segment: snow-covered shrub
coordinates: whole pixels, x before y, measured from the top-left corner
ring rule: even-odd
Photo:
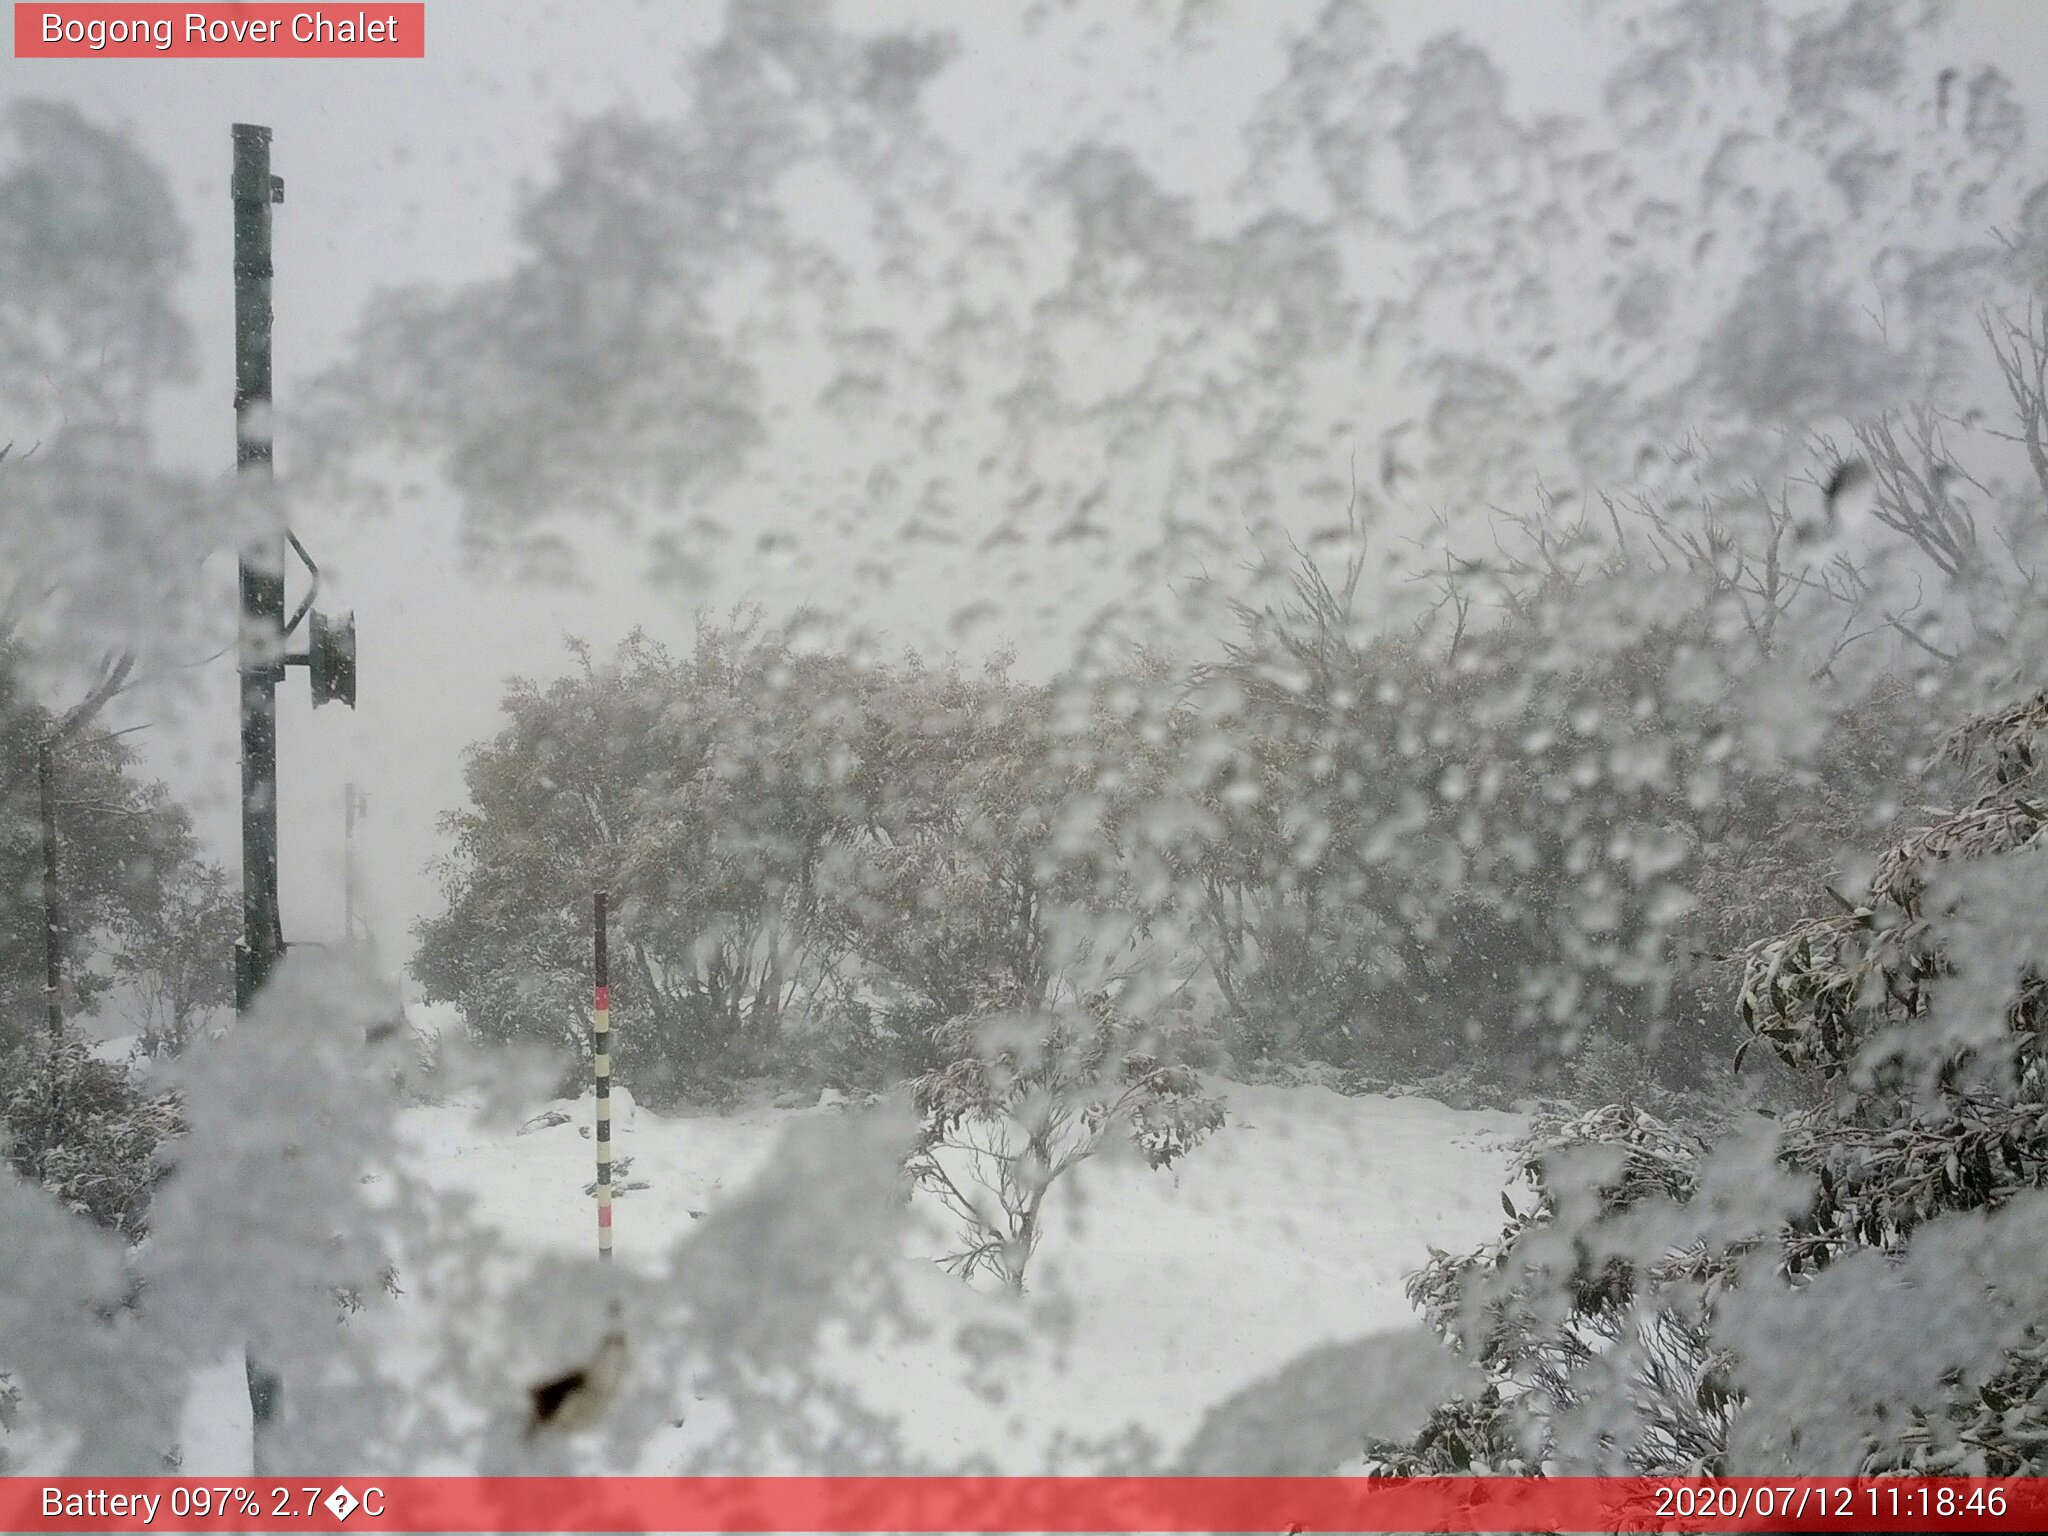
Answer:
[[[438,1029],[423,1028],[403,1013],[387,1027],[393,1039],[383,1078],[398,1103],[412,1106],[430,1106],[444,1103],[449,1079],[446,1043]]]
[[[1897,793],[1913,755],[1915,718],[1897,690],[1883,690],[1828,717],[1796,767],[1744,750],[1744,691],[1698,685],[1702,654],[1736,675],[1765,661],[1724,639],[1726,594],[1698,582],[1658,540],[1661,511],[1615,511],[1619,535],[1577,524],[1558,532],[1549,506],[1540,523],[1503,519],[1499,542],[1531,541],[1535,554],[1496,563],[1486,579],[1446,578],[1455,620],[1404,631],[1380,627],[1357,594],[1366,554],[1362,532],[1341,575],[1297,553],[1280,601],[1237,612],[1242,632],[1222,663],[1203,671],[1196,725],[1225,765],[1196,796],[1218,829],[1202,863],[1194,928],[1225,1002],[1227,1036],[1241,1056],[1305,1056],[1411,1083],[1453,1067],[1482,1068],[1500,1081],[1571,1080],[1581,1044],[1605,1036],[1662,1080],[1695,1080],[1738,1042],[1731,984],[1712,956],[1794,913],[1790,901],[1825,878],[1842,841],[1862,834],[1880,792]],[[1644,614],[1632,594],[1652,587],[1668,598]]]
[[[2035,941],[2021,937],[2048,862],[2048,787],[2035,745],[2048,721],[2048,692],[1968,723],[1949,742],[1952,755],[1971,770],[1975,798],[1887,848],[1862,898],[1749,948],[1741,1001],[1752,1044],[1824,1076],[1836,1090],[1832,1105],[1788,1122],[1780,1152],[1787,1165],[1812,1181],[1813,1197],[1780,1237],[1783,1270],[1806,1281],[1869,1250],[1909,1263],[1924,1237],[1937,1244],[1969,1214],[2017,1239],[2039,1220],[2048,1183],[2048,972]],[[1866,1468],[2013,1475],[2048,1469],[2048,1334],[2038,1314],[2018,1327],[1972,1339],[1981,1305],[1972,1280],[1929,1306],[1925,1323],[1959,1352],[1936,1398],[1884,1406],[1862,1403]]]
[[[842,979],[819,997],[811,1017],[793,1026],[783,1039],[786,1066],[780,1075],[795,1079],[807,1087],[812,1082],[847,1093],[878,1093],[902,1084],[924,1043],[918,1041],[916,1050],[850,979]]]
[[[1055,912],[1084,896],[1082,882],[1057,852],[1054,826],[1072,790],[1052,728],[1056,690],[1011,679],[1006,656],[999,656],[977,671],[927,664],[915,657],[874,677],[864,697],[853,757],[859,807],[819,867],[816,925],[845,965],[860,1001],[846,1022],[886,1052],[907,1076],[950,1062],[949,1025],[997,996],[1024,1010],[1039,1008],[1064,983],[1051,938]]]
[[[0,1103],[0,1133],[7,1139],[6,1157],[16,1172],[51,1192],[66,1207],[134,1241],[147,1231],[149,1198],[166,1171],[166,1144],[184,1129],[175,1096],[139,1092],[124,1067],[98,1059],[84,1042],[68,1034],[54,1049],[21,1046],[0,1067],[7,1085]]]
[[[1127,1140],[1153,1169],[1170,1166],[1223,1124],[1223,1104],[1203,1092],[1195,1071],[1165,1064],[1141,1049],[1140,1030],[1099,993],[1082,1007],[1010,1012],[995,1008],[947,1022],[940,1041],[956,1054],[949,1064],[920,1076],[913,1089],[921,1129],[907,1167],[917,1185],[936,1196],[958,1225],[961,1247],[942,1262],[966,1278],[986,1269],[1020,1292],[1043,1229],[1043,1203],[1059,1178],[1118,1139]]]
[[[1634,1429],[1619,1461],[1638,1471],[1712,1470],[1724,1450],[1730,1395],[1688,1255],[1675,1253],[1648,1268],[1583,1241],[1575,1224],[1614,1219],[1647,1201],[1685,1201],[1696,1190],[1699,1144],[1642,1110],[1616,1106],[1538,1121],[1517,1160],[1516,1170],[1534,1189],[1534,1202],[1503,1194],[1508,1220],[1498,1241],[1462,1257],[1436,1251],[1407,1289],[1427,1322],[1491,1376],[1492,1388],[1479,1397],[1445,1405],[1414,1443],[1370,1446],[1367,1459],[1380,1471],[1403,1474],[1536,1470],[1555,1456],[1552,1421],[1599,1408],[1604,1394],[1626,1399],[1615,1407]]]
[[[1000,657],[976,672],[917,660],[886,667],[790,641],[741,619],[702,628],[688,656],[633,636],[606,665],[579,649],[579,667],[549,684],[514,683],[504,700],[510,723],[468,753],[469,806],[445,821],[456,848],[443,867],[447,909],[423,924],[413,968],[431,998],[458,1002],[480,1039],[546,1043],[588,1060],[592,890],[611,893],[612,1000],[617,1070],[649,1101],[715,1098],[746,1078],[898,1082],[948,1060],[935,1033],[993,988],[1037,1006],[1095,951],[1089,943],[1055,945],[1056,923],[1077,912],[1134,906],[1109,836],[1058,836],[1098,764],[1124,756],[1106,709],[1098,730],[1055,731],[1056,690],[1011,679]]]
[[[1647,1051],[1611,1033],[1601,1032],[1582,1044],[1574,1057],[1571,1083],[1576,1099],[1589,1108],[1615,1105],[1659,1111],[1669,1094],[1659,1084]]]
[[[2048,722],[2048,693],[1959,731],[1954,750],[1981,763],[1975,800],[1904,837],[1883,854],[1863,897],[1750,946],[1743,957],[1742,1014],[1753,1047],[1826,1079],[1833,1092],[1785,1119],[1767,1141],[1730,1132],[1715,1147],[1622,1104],[1542,1127],[1519,1164],[1538,1196],[1526,1210],[1504,1195],[1510,1218],[1498,1241],[1462,1258],[1437,1253],[1409,1288],[1430,1324],[1491,1374],[1498,1390],[1483,1401],[1448,1405],[1421,1440],[1371,1450],[1382,1471],[1453,1471],[1516,1446],[1525,1465],[1584,1471],[1590,1462],[1658,1472],[1740,1472],[1842,1454],[1824,1470],[2030,1476],[2048,1467],[2048,1335],[2028,1298],[2041,1290],[2001,1277],[1999,1254],[2026,1251],[2048,1216],[2048,991],[2030,945],[2010,945],[1996,904],[2042,889],[2048,820],[2034,742]],[[1896,1363],[1869,1356],[1851,1372],[1829,1353],[1831,1314],[1853,1329],[1853,1311],[1881,1303],[1915,1341]],[[1765,1167],[1747,1173],[1763,1200],[1734,1205],[1725,1186],[1761,1148]],[[1798,1381],[1837,1370],[1828,1415],[1817,1414]],[[1777,1202],[1782,1221],[1758,1221]]]
[[[811,958],[808,935],[816,864],[845,819],[825,775],[843,715],[830,704],[858,687],[840,658],[795,658],[743,617],[701,628],[693,651],[680,656],[636,634],[603,666],[580,646],[578,670],[545,686],[515,682],[504,701],[510,723],[493,739],[471,748],[466,769],[471,805],[446,819],[456,850],[443,866],[447,909],[422,925],[414,968],[430,999],[457,1002],[479,1039],[547,1044],[587,1063],[591,1030],[591,892],[611,893],[612,1002],[618,1072],[651,1104],[710,1095],[772,1064],[785,1015],[825,969]]]

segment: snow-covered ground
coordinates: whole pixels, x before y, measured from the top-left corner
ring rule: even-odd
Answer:
[[[905,1245],[897,1278],[929,1329],[881,1349],[834,1342],[830,1374],[854,1386],[865,1405],[899,1423],[906,1450],[931,1465],[978,1464],[1008,1472],[1045,1470],[1055,1437],[1098,1440],[1135,1430],[1166,1451],[1185,1443],[1209,1406],[1315,1346],[1414,1325],[1402,1283],[1431,1247],[1469,1246],[1497,1232],[1507,1145],[1522,1127],[1516,1115],[1455,1111],[1425,1098],[1344,1097],[1320,1088],[1223,1085],[1228,1126],[1170,1171],[1107,1158],[1079,1167],[1048,1199],[1049,1227],[1023,1301],[964,1283],[934,1266],[944,1233],[928,1226]],[[594,1251],[592,1101],[550,1105],[570,1118],[542,1129],[487,1128],[462,1104],[404,1111],[401,1127],[413,1171],[443,1192],[473,1197],[475,1217],[535,1255],[582,1256]],[[793,1124],[844,1110],[755,1108],[720,1115],[661,1117],[615,1098],[616,1151],[634,1188],[616,1206],[616,1258],[625,1267],[666,1262],[673,1244],[754,1178]],[[973,1369],[962,1339],[1033,1338],[994,1369]]]

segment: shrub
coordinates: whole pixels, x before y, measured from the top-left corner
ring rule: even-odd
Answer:
[[[166,1171],[164,1145],[184,1129],[176,1097],[139,1093],[125,1069],[95,1058],[82,1041],[68,1035],[53,1050],[25,1045],[6,1062],[8,1087],[0,1106],[0,1128],[6,1135],[8,1161],[22,1177],[38,1183],[70,1209],[134,1241],[146,1233],[149,1196]]]
[[[1018,1292],[1042,1233],[1043,1202],[1058,1179],[1120,1137],[1128,1140],[1154,1169],[1171,1165],[1223,1124],[1223,1105],[1202,1092],[1197,1074],[1137,1049],[1137,1029],[1100,993],[1082,1009],[1007,1014],[994,1010],[950,1020],[939,1037],[956,1059],[916,1080],[914,1098],[922,1129],[907,1166],[916,1184],[935,1195],[958,1223],[962,1246],[941,1262],[966,1278],[986,1268]]]
[[[1863,894],[1746,949],[1740,999],[1748,1053],[1764,1049],[1830,1089],[1787,1115],[1765,1147],[1773,1169],[1740,1163],[1741,1141],[1712,1147],[1639,1109],[1614,1104],[1544,1128],[1518,1165],[1537,1187],[1533,1209],[1514,1204],[1499,1240],[1461,1258],[1435,1253],[1409,1292],[1442,1336],[1489,1371],[1497,1390],[1484,1401],[1447,1405],[1421,1439],[1370,1449],[1382,1471],[1442,1472],[1516,1444],[1529,1467],[1713,1474],[1778,1469],[1792,1453],[1803,1472],[2018,1476],[2048,1469],[2048,1345],[2024,1256],[2037,1251],[2048,1192],[2048,981],[2028,962],[2048,821],[2034,741],[2048,725],[2048,692],[1958,732],[1955,754],[1983,760],[1976,799],[1893,844]],[[1843,1372],[1836,1354],[1871,1336],[1910,1341]],[[1825,1407],[1811,1395],[1827,1379]]]

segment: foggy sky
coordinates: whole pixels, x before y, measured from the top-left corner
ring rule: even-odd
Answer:
[[[288,187],[275,221],[278,400],[288,412],[297,386],[343,358],[370,295],[390,285],[470,282],[507,266],[521,190],[547,179],[550,155],[568,121],[622,107],[658,116],[678,110],[678,66],[720,31],[716,5],[433,1],[424,61],[6,60],[0,98],[39,95],[73,102],[97,122],[122,125],[170,176],[193,242],[184,306],[197,331],[198,373],[159,423],[164,457],[211,475],[233,463],[227,126],[249,120],[273,127],[273,167]],[[354,523],[319,505],[292,505],[289,518],[330,577],[322,607],[354,607],[361,645],[359,711],[311,710],[296,671],[281,692],[282,857],[286,938],[327,941],[340,936],[341,785],[352,778],[371,798],[359,835],[370,918],[388,960],[404,958],[412,922],[437,906],[435,817],[461,802],[461,749],[492,731],[504,678],[560,672],[569,633],[605,647],[637,624],[672,639],[687,635],[692,607],[759,598],[776,614],[808,601],[840,611],[835,572],[792,560],[734,558],[707,592],[647,583],[628,559],[573,586],[468,569],[453,497],[436,489],[379,522]],[[1190,51],[1169,50],[1170,11],[1132,20],[1112,6],[1058,71],[1015,45],[1015,12],[931,3],[845,7],[840,24],[866,30],[904,21],[961,32],[961,51],[926,99],[934,125],[961,146],[1001,140],[1007,158],[1097,125],[1179,192],[1212,195],[1220,209],[1244,163],[1244,121],[1283,68],[1282,43],[1320,4],[1192,7],[1211,39]],[[1411,2],[1381,9],[1395,54],[1442,30],[1463,30],[1509,73],[1517,109],[1587,112],[1600,67],[1577,42],[1572,8]],[[149,763],[197,813],[215,856],[235,867],[233,661],[224,657],[203,670],[198,695],[170,721],[163,698],[125,700],[127,719],[160,721],[140,738]],[[2048,57],[2048,8],[2021,1],[1965,8],[1966,23],[2006,59],[2039,138],[2046,93],[2035,61]],[[950,638],[931,594],[907,588],[872,601],[862,616],[910,644],[943,651]],[[232,553],[216,556],[221,643],[232,633]],[[758,506],[758,529],[807,526],[791,507]],[[277,445],[288,484],[293,450],[288,436]],[[992,599],[1011,601],[990,573]]]

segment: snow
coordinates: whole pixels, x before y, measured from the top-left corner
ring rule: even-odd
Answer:
[[[242,1477],[251,1474],[252,1413],[243,1351],[234,1350],[194,1373],[188,1386],[179,1430],[177,1475],[188,1477]]]
[[[406,1022],[416,1035],[429,1039],[436,1039],[445,1034],[458,1037],[463,1029],[462,1015],[456,1005],[446,1002],[407,1002],[403,1009]]]
[[[1189,1440],[1207,1409],[1311,1348],[1416,1326],[1402,1283],[1431,1247],[1465,1248],[1497,1234],[1509,1143],[1524,1126],[1515,1114],[1455,1111],[1431,1100],[1223,1083],[1227,1128],[1172,1171],[1151,1171],[1136,1159],[1101,1159],[1077,1169],[1049,1198],[1049,1228],[1022,1299],[959,1281],[933,1265],[947,1234],[934,1220],[913,1228],[894,1277],[925,1327],[879,1351],[828,1333],[818,1373],[850,1385],[869,1409],[897,1422],[905,1452],[925,1466],[1019,1472],[1049,1470],[1059,1441],[1130,1436],[1166,1456]],[[465,1103],[403,1111],[399,1125],[409,1170],[444,1195],[467,1197],[473,1217],[537,1260],[588,1257],[596,1248],[591,1097],[539,1107],[526,1124],[486,1123]],[[784,1131],[813,1118],[859,1112],[838,1104],[671,1117],[654,1114],[614,1092],[615,1154],[646,1187],[617,1200],[615,1238],[620,1268],[653,1274],[674,1245],[768,1164]],[[651,1450],[643,1471],[671,1470],[716,1418],[680,1383],[673,1389],[685,1424]],[[568,1113],[566,1123],[535,1125],[545,1109]]]
[[[96,1041],[91,1045],[89,1053],[93,1059],[115,1066],[125,1065],[132,1059],[140,1039],[132,1033],[110,1035]]]

